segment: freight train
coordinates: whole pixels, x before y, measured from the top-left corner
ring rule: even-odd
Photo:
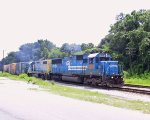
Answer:
[[[13,63],[8,65],[4,65],[4,71],[8,72],[12,74],[18,74],[25,73],[29,75],[30,76],[34,76],[49,80],[54,79],[52,80],[68,81],[81,83],[96,86],[118,87],[122,87],[124,83],[123,78],[123,72],[122,68],[119,64],[118,61],[113,61],[111,55],[107,53],[94,53],[90,54],[76,55],[73,56],[61,58],[54,58],[46,60],[42,60],[29,62]]]

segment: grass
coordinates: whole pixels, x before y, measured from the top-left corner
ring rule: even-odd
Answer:
[[[125,84],[129,84],[138,85],[146,86],[150,86],[150,73],[144,73],[146,74],[137,75],[129,76],[125,74]]]
[[[125,80],[125,84],[129,84],[138,85],[146,86],[150,86],[150,79],[148,80],[136,78],[126,78]]]
[[[19,80],[23,81],[30,82],[33,84],[39,85],[40,87],[45,88],[46,88],[46,91],[63,96],[69,97],[82,100],[87,101],[98,103],[100,103],[113,106],[118,107],[129,109],[142,111],[142,112],[150,114],[150,102],[146,102],[135,100],[127,100],[124,98],[120,98],[113,96],[104,94],[97,92],[92,92],[87,90],[83,90],[75,88],[68,87],[59,85],[52,81],[51,82],[47,81],[44,81],[40,79],[33,77],[29,77],[25,74],[22,74],[18,76],[9,74],[10,73],[0,73],[0,77],[7,77],[14,80]]]

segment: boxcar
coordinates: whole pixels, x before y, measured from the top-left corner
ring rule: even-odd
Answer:
[[[27,74],[29,66],[29,62],[18,62],[20,63],[16,63],[16,74],[21,74],[26,73]]]
[[[10,72],[10,64],[6,64],[8,65],[4,65],[3,69],[5,73],[6,72]]]
[[[9,73],[14,74],[16,74],[16,63],[12,63],[8,65],[10,65],[9,68],[10,66]]]

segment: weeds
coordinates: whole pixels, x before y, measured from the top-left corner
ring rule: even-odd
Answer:
[[[150,73],[146,73],[138,75],[136,74],[132,76],[128,76],[130,75],[126,72],[125,73],[125,79],[124,77],[125,81],[126,84],[141,85],[146,86],[150,86]]]

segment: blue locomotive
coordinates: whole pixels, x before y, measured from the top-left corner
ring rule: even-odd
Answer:
[[[119,66],[118,61],[113,61],[111,60],[112,58],[110,54],[106,53],[93,53],[93,54],[86,55],[88,54],[72,56],[71,57],[59,58],[52,59],[52,67],[50,75],[53,79],[57,79],[67,81],[77,82],[81,83],[88,84],[96,86],[98,85],[112,87],[119,87],[123,86],[124,82],[123,81],[123,74],[121,66]]]

